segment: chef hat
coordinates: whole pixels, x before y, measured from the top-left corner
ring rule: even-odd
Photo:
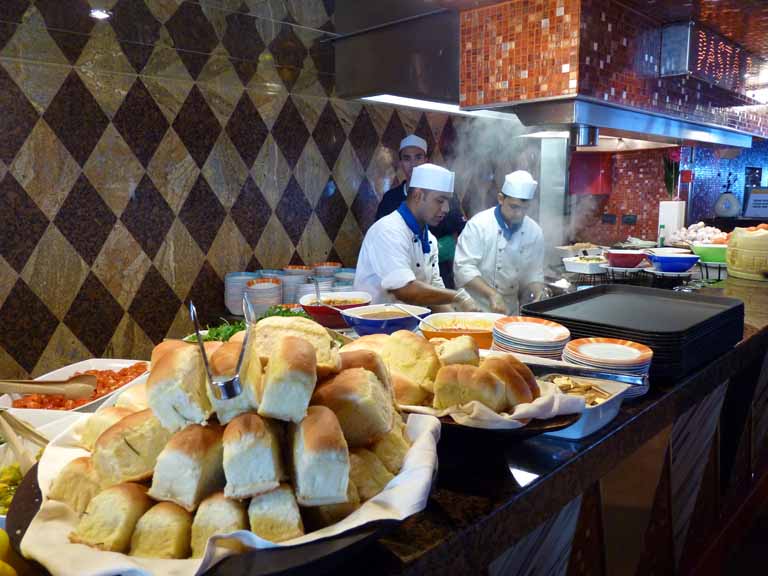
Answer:
[[[454,172],[431,163],[427,163],[418,166],[413,169],[409,185],[412,188],[419,188],[434,191],[452,193],[454,192]]]
[[[411,134],[401,140],[399,148],[400,151],[407,147],[414,147],[418,148],[422,150],[426,153],[428,152],[428,146],[426,140],[414,134]]]
[[[502,193],[507,196],[525,200],[529,200],[533,198],[535,194],[537,183],[529,172],[522,170],[517,170],[505,176],[505,181],[502,188]]]

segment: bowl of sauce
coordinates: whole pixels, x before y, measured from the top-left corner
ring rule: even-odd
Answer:
[[[362,306],[347,310],[342,313],[346,323],[356,331],[360,336],[379,333],[390,334],[399,330],[415,330],[419,324],[419,320],[390,305],[383,304]],[[418,306],[403,304],[401,305],[422,319],[432,313],[429,308]]]
[[[433,330],[423,323],[419,327],[426,339],[441,338],[450,339],[464,335],[468,335],[473,338],[481,349],[490,349],[493,342],[493,328],[495,321],[504,316],[500,314],[488,313],[473,313],[452,312],[432,314],[424,319],[439,330]]]
[[[300,298],[299,302],[302,308],[317,322],[325,327],[335,329],[348,327],[346,321],[338,312],[327,306],[328,305],[344,310],[367,305],[371,303],[371,294],[361,291],[350,291],[348,292],[320,292],[321,300],[325,305],[318,305],[315,293],[307,294]]]

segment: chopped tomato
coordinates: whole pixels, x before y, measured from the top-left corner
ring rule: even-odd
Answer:
[[[108,394],[138,377],[147,370],[147,363],[139,362],[118,371],[108,370],[86,370],[84,374],[91,374],[97,376],[97,384],[92,397],[74,400],[66,398],[62,395],[47,395],[33,394],[27,395],[13,401],[13,408],[29,408],[55,410],[72,410]]]

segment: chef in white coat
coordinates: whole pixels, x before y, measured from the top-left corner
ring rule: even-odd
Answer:
[[[536,297],[543,288],[543,263],[545,248],[542,231],[539,225],[526,214],[538,184],[527,171],[519,170],[507,175],[496,206],[479,213],[469,220],[458,240],[454,263],[454,274],[457,287],[464,287],[483,309],[506,314],[518,314],[521,295],[531,293]]]
[[[465,290],[456,291],[445,288],[439,269],[437,240],[427,227],[438,225],[449,211],[449,202],[454,191],[454,173],[444,168],[431,164],[423,164],[413,169],[406,198],[395,211],[382,218],[372,225],[365,236],[359,255],[353,289],[369,292],[372,296],[372,304],[398,302],[431,307],[451,305],[456,309],[468,311],[477,310],[477,306]]]

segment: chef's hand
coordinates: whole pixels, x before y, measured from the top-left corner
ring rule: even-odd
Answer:
[[[507,314],[507,307],[505,302],[502,296],[498,292],[494,292],[492,296],[490,297],[489,302],[492,313]]]
[[[472,298],[466,290],[462,288],[463,289],[458,290],[453,300],[453,304],[458,311],[465,312],[480,312],[481,310],[477,304]]]

